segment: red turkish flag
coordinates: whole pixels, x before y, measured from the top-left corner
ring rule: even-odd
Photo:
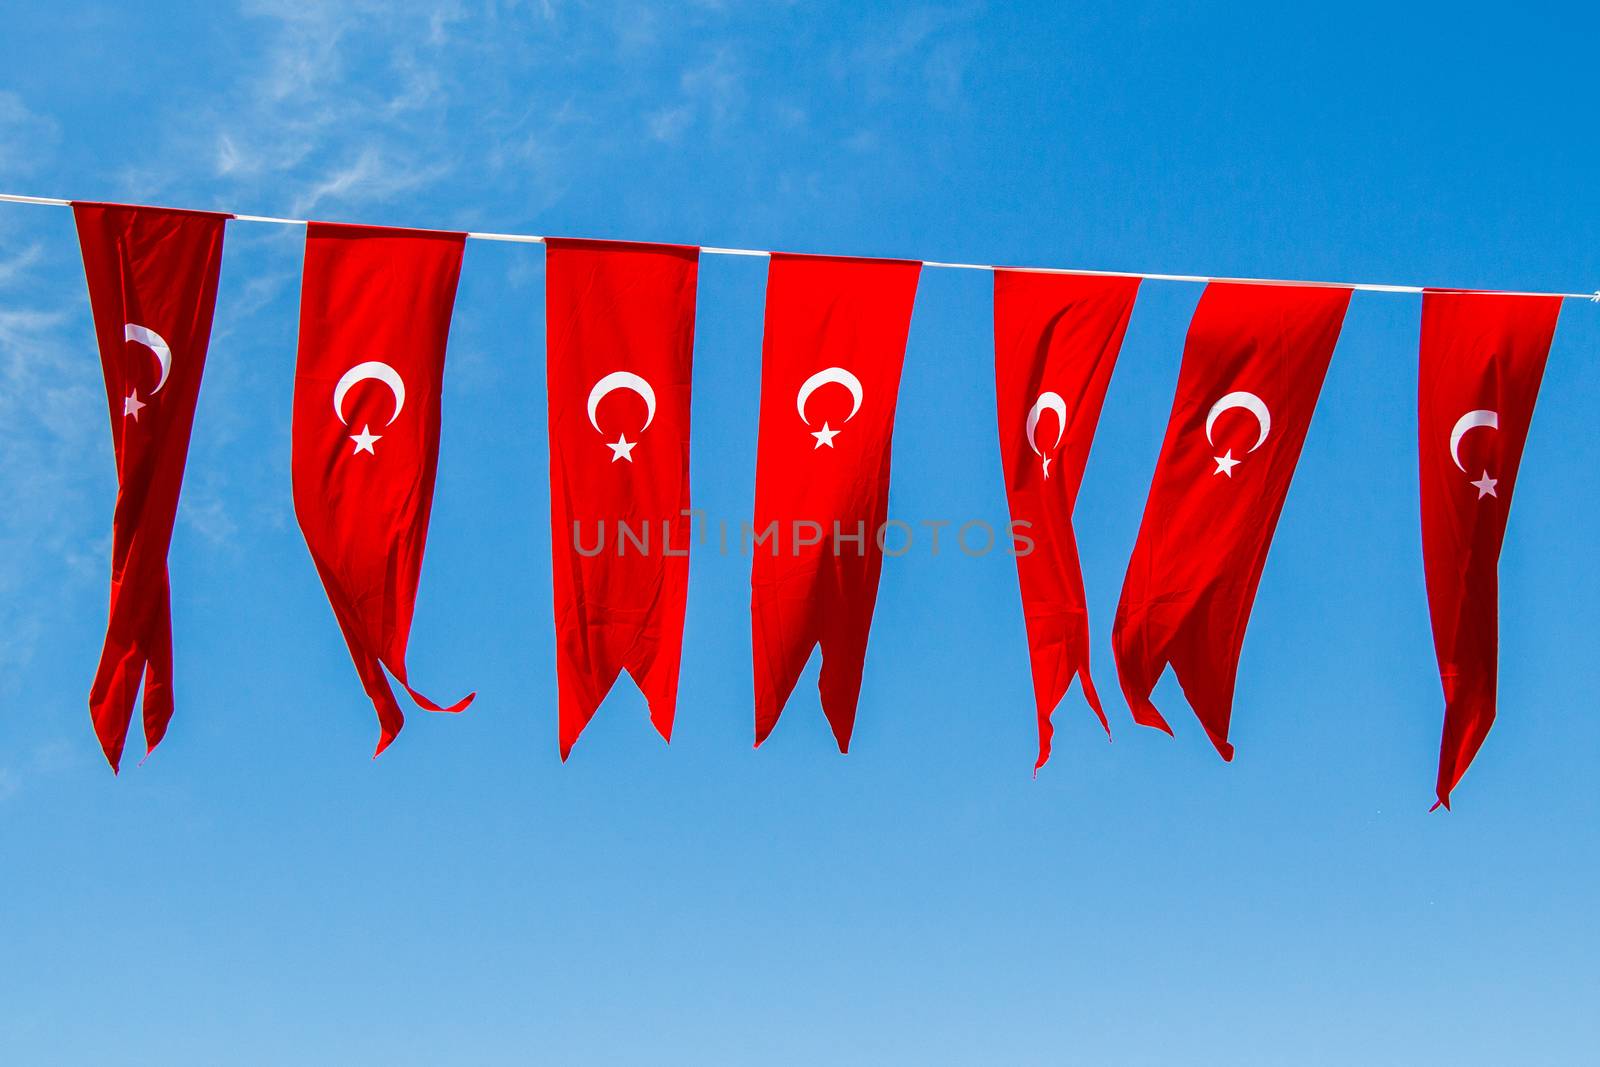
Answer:
[[[1114,623],[1113,642],[1122,687],[1137,723],[1172,732],[1148,697],[1169,663],[1208,736],[1226,761],[1234,754],[1228,735],[1240,648],[1266,556],[1350,299],[1348,288],[1213,282],[1203,292],[1189,328],[1173,407]]]
[[[113,522],[112,577],[107,635],[88,703],[97,735],[113,772],[117,771],[142,677],[144,730],[148,753],[162,740],[174,710],[171,620],[167,559],[213,317],[227,215],[92,203],[73,203],[107,394],[119,486]]]
[[[460,712],[473,695],[443,709],[409,686],[405,659],[436,477],[442,380],[449,327],[464,248],[465,234],[314,223],[308,224],[294,393],[292,468],[295,513],[362,681],[377,711],[382,730],[375,756],[396,737],[405,719],[382,672],[387,667],[423,709]]]
[[[563,761],[624,668],[645,694],[656,730],[670,741],[676,702],[687,589],[690,528],[689,462],[691,377],[699,249],[693,247],[552,239],[547,242],[547,360],[560,753]]]
[[[769,736],[814,647],[820,643],[823,656],[819,685],[821,703],[842,753],[848,750],[883,557],[878,532],[887,516],[892,429],[902,366],[921,263],[773,254],[769,267],[763,350],[752,575],[752,605],[756,746]]]
[[[1495,718],[1498,642],[1498,564],[1516,477],[1561,304],[1560,297],[1534,297],[1481,292],[1429,291],[1423,296],[1419,378],[1419,436],[1422,533],[1426,579],[1434,638],[1446,705],[1437,783],[1438,804],[1448,808],[1451,793],[1481,746]]]
[[[1039,734],[1038,770],[1049,759],[1052,735],[1051,716],[1076,675],[1081,681],[1085,697],[1109,735],[1109,727],[1089,671],[1089,631],[1084,586],[1071,517],[1108,386],[1139,288],[1139,278],[1077,276],[999,269],[994,277],[994,317],[999,434],[1011,520],[1032,542],[1032,548],[1016,557],[1031,660]]]

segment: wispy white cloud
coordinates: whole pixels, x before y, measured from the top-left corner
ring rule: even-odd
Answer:
[[[705,123],[713,132],[725,127],[742,112],[746,99],[742,67],[733,49],[728,43],[711,47],[709,55],[685,68],[678,77],[678,98],[673,104],[648,112],[646,122],[651,136],[660,142],[678,141],[694,124]]]
[[[70,336],[80,310],[70,296],[51,289],[46,280],[60,278],[73,250],[46,251],[41,243],[28,242],[19,253],[0,262],[0,457],[0,492],[7,504],[0,512],[0,696],[5,696],[33,655],[42,630],[37,596],[61,589],[82,577],[83,515],[90,487],[108,473],[110,466],[90,463],[93,430],[105,426],[104,398],[96,392],[94,363],[75,358]],[[0,240],[15,232],[9,220]]]
[[[898,12],[888,17],[878,31],[864,35],[856,50],[857,57],[864,65],[882,68],[892,67],[919,54],[938,36],[971,20],[977,10],[971,5],[956,6],[924,6]]]
[[[179,515],[179,519],[210,542],[217,545],[231,543],[239,531],[239,527],[221,494],[211,487],[190,485],[182,500]]]
[[[646,119],[652,137],[659,141],[670,142],[678,140],[694,120],[694,111],[688,105],[677,105],[653,112]]]
[[[59,129],[54,120],[31,110],[18,93],[0,90],[0,177],[25,177],[39,172],[52,155],[59,140]]]
[[[932,105],[949,110],[963,106],[966,64],[976,42],[963,31],[975,19],[981,8],[970,4],[923,6],[884,15],[876,28],[840,54],[835,63],[838,74],[868,98],[884,97],[898,91],[907,79],[915,79]]]
[[[43,250],[43,244],[37,242],[30,244],[14,255],[0,260],[0,288],[5,287],[39,263]]]
[[[716,123],[725,123],[739,110],[745,99],[742,70],[730,46],[724,45],[715,48],[705,62],[684,72],[681,82],[685,95],[702,106]]]
[[[449,167],[441,161],[419,167],[405,165],[385,157],[383,148],[369,143],[347,164],[338,166],[318,179],[291,204],[291,211],[297,215],[307,215],[328,200],[388,201],[403,193],[428,186],[448,173]]]
[[[460,52],[470,44],[454,36],[468,12],[461,3],[423,4],[368,0],[334,4],[291,0],[246,0],[240,10],[256,33],[257,47],[239,64],[235,78],[202,101],[175,101],[170,136],[175,144],[160,157],[173,162],[126,170],[122,177],[131,197],[150,198],[154,192],[182,188],[208,176],[213,192],[219,179],[237,196],[274,212],[333,203],[376,203],[422,189],[451,176],[455,156],[428,151],[441,140],[449,108],[459,100],[450,72],[460,68]],[[210,175],[196,175],[186,169],[195,157],[211,160]]]
[[[81,749],[60,740],[50,740],[36,746],[20,760],[14,758],[6,766],[0,766],[0,805],[21,793],[29,780],[62,772],[80,765],[82,761]]]

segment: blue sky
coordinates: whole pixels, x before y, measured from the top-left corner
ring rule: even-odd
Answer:
[[[1143,286],[1077,509],[1099,678],[1115,737],[1109,745],[1074,689],[1058,712],[1054,759],[1037,779],[1027,659],[1013,561],[917,551],[886,565],[852,753],[836,754],[807,674],[770,742],[752,752],[747,559],[695,552],[675,742],[662,745],[636,692],[622,683],[563,766],[557,761],[543,374],[543,257],[536,247],[469,245],[447,367],[441,474],[411,648],[412,678],[423,692],[481,694],[463,717],[415,715],[391,751],[370,761],[377,730],[291,515],[288,430],[302,233],[233,224],[172,561],[179,712],[156,757],[114,779],[100,758],[84,705],[104,627],[114,469],[82,272],[68,211],[0,206],[0,705],[0,1045],[10,1062],[1417,1062],[1575,1062],[1593,1055],[1596,1026],[1597,687],[1600,308],[1566,305],[1522,470],[1502,571],[1501,718],[1447,813],[1430,814],[1441,709],[1424,597],[1415,494],[1416,298],[1356,295],[1268,564],[1243,654],[1229,766],[1218,759],[1169,678],[1156,693],[1178,736],[1134,727],[1115,687],[1108,631],[1163,430],[1196,286]],[[0,54],[0,190],[369,222],[1136,270],[1583,290],[1600,286],[1591,10],[1297,5],[387,3],[87,4],[64,0],[8,12]],[[1006,517],[995,427],[988,276],[925,271],[911,331],[895,443],[891,512],[906,521]],[[751,514],[764,266],[757,260],[706,258],[701,269],[693,450],[695,503],[734,522]]]

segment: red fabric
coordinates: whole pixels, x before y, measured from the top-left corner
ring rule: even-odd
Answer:
[[[921,263],[773,254],[769,268],[763,349],[754,538],[767,537],[765,543],[752,543],[752,601],[756,745],[769,736],[814,647],[820,643],[823,657],[819,684],[821,703],[842,753],[849,748],[883,555],[877,532],[887,516],[892,429],[902,364]]]
[[[624,668],[646,696],[656,730],[670,741],[676,702],[686,599],[691,528],[689,478],[691,374],[699,252],[693,247],[550,239],[547,243],[547,359],[560,751],[563,761]]]
[[[1004,270],[994,272],[994,317],[999,434],[1011,520],[1033,544],[1016,558],[1029,646],[1039,731],[1038,769],[1049,759],[1052,735],[1051,716],[1076,675],[1081,681],[1085,697],[1109,735],[1109,727],[1089,671],[1089,632],[1084,587],[1071,517],[1107,389],[1137,295],[1140,279],[1075,276]]]
[[[299,523],[366,691],[375,705],[382,729],[375,756],[395,738],[405,719],[382,671],[387,667],[421,707],[431,711],[461,711],[473,696],[444,709],[410,688],[405,659],[436,477],[442,379],[449,327],[466,235],[315,223],[308,225],[294,394],[292,467],[295,508]]]
[[[1438,804],[1448,807],[1451,793],[1482,744],[1495,718],[1498,641],[1498,563],[1517,473],[1561,305],[1560,297],[1532,297],[1490,293],[1429,291],[1423,296],[1419,380],[1419,445],[1422,532],[1426,579],[1435,644],[1446,704],[1437,783]]]
[[[97,737],[114,772],[118,769],[142,677],[144,683],[143,722],[148,752],[162,740],[174,711],[171,621],[167,560],[215,306],[226,215],[77,202],[73,207],[84,263],[107,395],[119,485],[113,523],[112,576],[107,634],[88,702]]]
[[[1148,697],[1169,663],[1201,723],[1224,760],[1233,758],[1228,733],[1241,645],[1263,566],[1350,298],[1347,288],[1212,282],[1202,295],[1189,328],[1173,407],[1116,616],[1113,641],[1121,684],[1137,723],[1172,732]]]

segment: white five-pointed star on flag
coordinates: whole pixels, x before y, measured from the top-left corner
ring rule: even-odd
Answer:
[[[612,463],[621,460],[625,460],[631,463],[631,451],[639,442],[628,442],[624,435],[619,433],[619,440],[614,443],[606,443],[606,447],[610,448],[613,452]]]
[[[1485,496],[1497,497],[1496,487],[1498,480],[1490,477],[1485,469],[1480,479],[1469,483],[1479,491],[1477,499],[1481,500]]]
[[[1242,461],[1232,458],[1231,448],[1221,457],[1213,457],[1217,465],[1212,475],[1223,474],[1231,478],[1233,468]]]
[[[369,425],[364,424],[359,434],[351,435],[349,439],[355,443],[353,454],[364,452],[375,456],[373,444],[383,436],[371,434]]]
[[[841,431],[831,429],[826,420],[819,431],[812,431],[811,435],[817,440],[814,449],[825,447],[834,447],[833,438]]]
[[[136,388],[124,401],[124,417],[131,416],[138,422],[139,412],[148,405],[138,399]]]

